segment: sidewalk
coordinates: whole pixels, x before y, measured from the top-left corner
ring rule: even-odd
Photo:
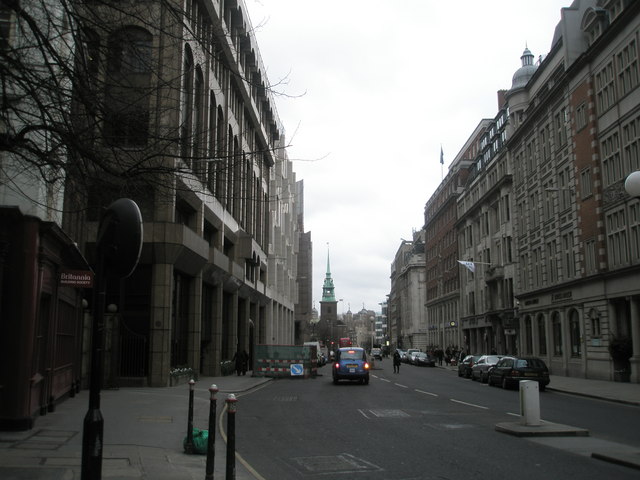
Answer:
[[[189,386],[184,384],[175,387],[159,388],[128,388],[101,391],[101,410],[104,420],[104,438],[102,478],[113,480],[149,479],[160,480],[202,480],[206,472],[206,455],[188,455],[184,453],[182,443],[187,431]],[[4,480],[80,480],[83,430],[83,420],[88,408],[89,391],[85,390],[73,398],[69,398],[56,407],[56,411],[37,418],[34,429],[24,432],[0,432],[0,477]],[[209,385],[216,384],[219,389],[217,396],[217,414],[222,413],[228,394],[233,393],[238,397],[238,421],[242,421],[242,395],[271,380],[265,377],[235,376],[221,377],[201,377],[194,387],[194,428],[208,429],[209,401]],[[548,389],[640,406],[640,384],[579,379],[553,375]],[[214,479],[226,478],[226,444],[216,423],[216,438]],[[236,480],[264,480],[236,455]],[[237,438],[236,445],[241,444],[243,439]]]
[[[184,453],[183,440],[186,436],[188,420],[189,384],[160,388],[129,388],[102,391],[100,408],[104,421],[102,478],[113,480],[149,479],[160,480],[202,480],[206,473],[206,455],[189,455]],[[56,407],[56,411],[37,418],[33,430],[21,432],[0,432],[0,478],[7,480],[71,480],[81,479],[83,423],[88,407],[89,391],[84,390],[72,398],[67,399]],[[233,393],[238,399],[237,422],[242,420],[242,395],[272,379],[259,377],[233,375],[222,377],[200,377],[194,388],[194,427],[208,430],[210,400],[209,386],[216,384],[219,389],[216,406],[217,416],[223,411],[228,394]],[[226,474],[226,443],[219,431],[219,425],[216,421],[214,479],[224,479]],[[236,457],[235,478],[239,480],[253,480],[262,478],[257,474],[253,474],[250,466],[244,465],[241,458]],[[241,444],[242,438],[236,438],[236,445]]]

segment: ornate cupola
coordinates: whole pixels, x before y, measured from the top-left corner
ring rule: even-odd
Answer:
[[[525,87],[537,69],[536,65],[534,65],[534,56],[526,46],[521,58],[522,66],[513,74],[511,90],[513,90]]]

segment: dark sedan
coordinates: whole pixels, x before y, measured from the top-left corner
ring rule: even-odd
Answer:
[[[436,363],[435,357],[423,352],[419,352],[414,354],[413,359],[413,364],[417,366],[424,366],[435,367]]]
[[[477,362],[481,355],[467,355],[458,365],[458,376],[461,377],[470,378],[472,370],[473,365]]]
[[[544,391],[550,381],[548,368],[542,359],[536,357],[512,356],[505,356],[499,360],[497,364],[489,370],[488,381],[488,385],[498,385],[505,389],[518,385],[520,380],[531,380],[538,381],[540,391]]]

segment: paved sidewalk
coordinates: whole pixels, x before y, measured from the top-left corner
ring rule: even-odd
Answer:
[[[118,390],[103,390],[101,394],[101,410],[104,420],[104,438],[102,478],[112,480],[150,479],[159,480],[202,480],[206,472],[206,455],[185,455],[182,444],[187,428],[189,386],[185,384],[174,387],[160,388],[125,388]],[[0,432],[0,479],[5,480],[80,480],[83,427],[83,420],[88,408],[89,391],[85,390],[73,398],[67,399],[56,407],[56,411],[37,418],[34,429],[24,432]],[[242,396],[271,379],[247,376],[201,377],[194,387],[194,427],[208,430],[209,400],[208,386],[215,383],[220,390],[217,396],[217,414],[222,413],[228,394],[233,393],[239,398],[236,423],[242,422]],[[548,389],[640,406],[640,384],[635,384],[579,379],[553,375]],[[226,475],[226,444],[216,423],[215,479],[223,479]],[[236,456],[236,480],[265,480]],[[640,456],[633,453],[621,461],[630,461],[633,468],[640,468]],[[242,445],[242,438],[236,438],[236,445]]]
[[[104,420],[102,478],[112,480],[152,479],[157,480],[202,480],[206,473],[206,455],[189,455],[184,453],[183,441],[187,433],[189,388],[188,383],[179,386],[164,388],[128,388],[101,391],[101,410]],[[56,406],[56,411],[36,419],[35,428],[24,432],[0,432],[0,479],[5,480],[73,480],[81,478],[83,420],[88,408],[89,391],[85,390]],[[216,397],[218,418],[223,411],[228,394],[233,393],[238,397],[236,423],[242,422],[242,395],[271,379],[247,376],[201,377],[194,387],[194,427],[208,430],[210,399],[208,388],[215,383],[220,390]],[[223,480],[226,475],[226,443],[219,432],[219,423],[216,421],[216,438],[214,478]],[[262,478],[257,474],[253,474],[250,466],[243,464],[242,458],[236,457],[235,467],[237,480],[253,480]],[[236,438],[236,445],[241,444],[242,438]],[[226,421],[226,410],[222,419]]]

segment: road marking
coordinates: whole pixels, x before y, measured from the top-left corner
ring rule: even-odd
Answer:
[[[385,378],[379,378],[380,380],[386,382],[390,383],[391,381]]]
[[[415,389],[416,392],[428,395],[435,397],[438,397],[438,394],[433,393],[424,391],[417,389]]]
[[[409,388],[405,385],[403,385],[401,384],[395,383],[395,385],[400,387],[403,388]]]
[[[482,409],[488,410],[490,408],[483,406],[479,405],[465,402],[453,399],[449,399],[453,402],[469,406]]]
[[[358,412],[361,412],[359,413],[365,417],[365,418],[370,419],[369,415],[368,417],[367,414],[362,409],[358,409]]]
[[[507,412],[507,415],[516,416],[514,417],[519,417],[522,415],[518,414],[509,412]]]

